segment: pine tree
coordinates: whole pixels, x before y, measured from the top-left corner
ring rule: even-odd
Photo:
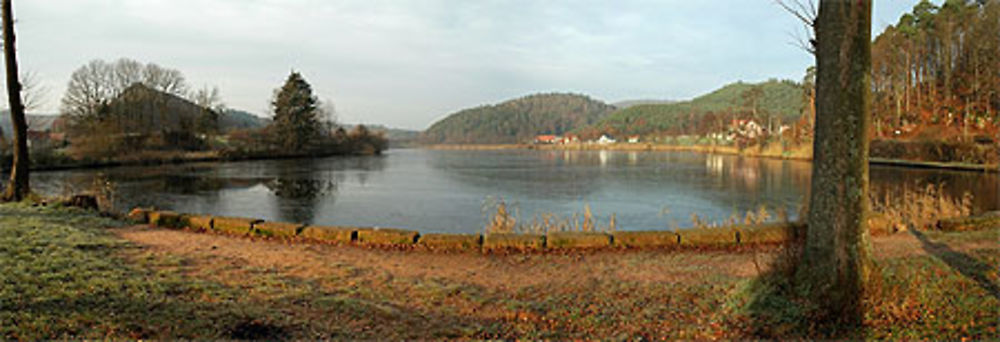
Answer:
[[[315,143],[320,137],[321,124],[319,118],[318,100],[313,94],[310,84],[297,72],[292,72],[282,87],[277,89],[272,105],[274,112],[274,120],[271,126],[271,131],[277,143],[287,152],[301,152],[309,147],[309,143]]]

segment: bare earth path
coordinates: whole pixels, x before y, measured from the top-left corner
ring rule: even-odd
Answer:
[[[554,338],[590,336],[712,338],[738,337],[740,332],[726,316],[732,305],[727,298],[740,288],[741,282],[757,275],[772,256],[761,252],[648,251],[518,255],[447,254],[416,251],[396,251],[261,240],[136,226],[114,230],[117,235],[139,246],[133,256],[180,257],[179,268],[189,276],[247,288],[247,296],[286,304],[276,306],[307,322],[270,322],[291,331],[290,337],[337,337],[330,333],[331,325],[340,325],[342,336],[411,338],[473,336],[482,338],[512,336]],[[874,254],[881,259],[926,255],[934,250],[911,233],[873,239]],[[315,303],[284,303],[288,291],[332,298],[336,304],[328,307]],[[952,242],[950,248],[959,251],[996,247],[996,240]]]

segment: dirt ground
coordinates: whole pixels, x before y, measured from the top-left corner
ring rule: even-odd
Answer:
[[[563,254],[485,255],[477,253],[446,253],[419,251],[403,251],[244,238],[221,235],[135,226],[115,231],[117,235],[146,248],[149,252],[188,256],[195,262],[217,263],[221,260],[235,264],[281,270],[285,274],[297,277],[323,277],[336,273],[338,266],[346,265],[379,269],[397,277],[430,277],[460,280],[491,288],[513,290],[545,283],[554,284],[579,282],[594,279],[616,279],[639,282],[690,282],[714,275],[724,275],[742,278],[756,276],[772,257],[768,251],[707,251],[604,251]],[[928,254],[918,239],[909,233],[873,238],[873,251],[876,258],[890,258]],[[964,250],[991,247],[994,241],[963,242],[957,249]]]
[[[766,251],[617,251],[499,255],[388,250],[257,239],[135,226],[115,230],[115,234],[137,245],[142,254],[183,258],[184,270],[189,276],[241,287],[264,270],[269,276],[316,284],[324,291],[392,310],[397,313],[381,319],[367,320],[348,315],[339,319],[353,322],[342,336],[419,338],[456,337],[490,338],[503,337],[573,338],[586,336],[700,338],[739,338],[743,332],[729,320],[729,295],[739,290],[740,283],[765,271],[774,253]],[[906,233],[872,239],[875,258],[887,259],[928,254],[928,249],[912,234]],[[949,247],[959,251],[995,247],[995,241],[962,241],[953,242]],[[297,305],[287,309],[294,315],[323,315],[322,310]],[[331,337],[319,331],[290,337]],[[652,309],[648,303],[666,303]]]

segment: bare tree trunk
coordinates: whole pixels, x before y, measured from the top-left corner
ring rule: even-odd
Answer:
[[[13,129],[14,151],[10,182],[3,196],[3,201],[19,201],[25,198],[30,192],[29,179],[29,158],[27,144],[27,126],[24,107],[21,97],[21,88],[15,50],[15,38],[11,0],[2,0],[3,45],[7,77],[7,89]]]
[[[798,275],[803,288],[820,308],[822,317],[850,324],[860,323],[863,316],[862,296],[869,267],[870,248],[866,220],[869,181],[868,154],[869,143],[868,130],[871,124],[871,36],[871,0],[821,0],[815,25],[817,77],[816,84],[816,119],[812,183],[809,207],[807,240]]]

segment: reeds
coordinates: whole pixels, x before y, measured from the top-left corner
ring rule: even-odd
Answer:
[[[553,213],[535,214],[531,220],[522,220],[516,202],[509,204],[502,198],[490,198],[485,200],[482,207],[487,223],[484,230],[486,234],[516,233],[533,234],[545,234],[551,232],[614,232],[617,227],[617,220],[616,215],[612,213],[606,225],[598,221],[592,211],[589,204],[585,205],[582,214],[575,212],[567,218]],[[512,213],[510,207],[514,208]]]
[[[945,190],[945,184],[939,183],[910,186],[906,185],[900,191],[886,191],[880,194],[872,192],[870,196],[872,210],[876,213],[883,215],[890,225],[898,230],[902,228],[911,229],[924,229],[933,227],[938,220],[944,218],[968,216],[972,214],[972,201],[973,197],[969,191],[960,196],[949,195]]]

